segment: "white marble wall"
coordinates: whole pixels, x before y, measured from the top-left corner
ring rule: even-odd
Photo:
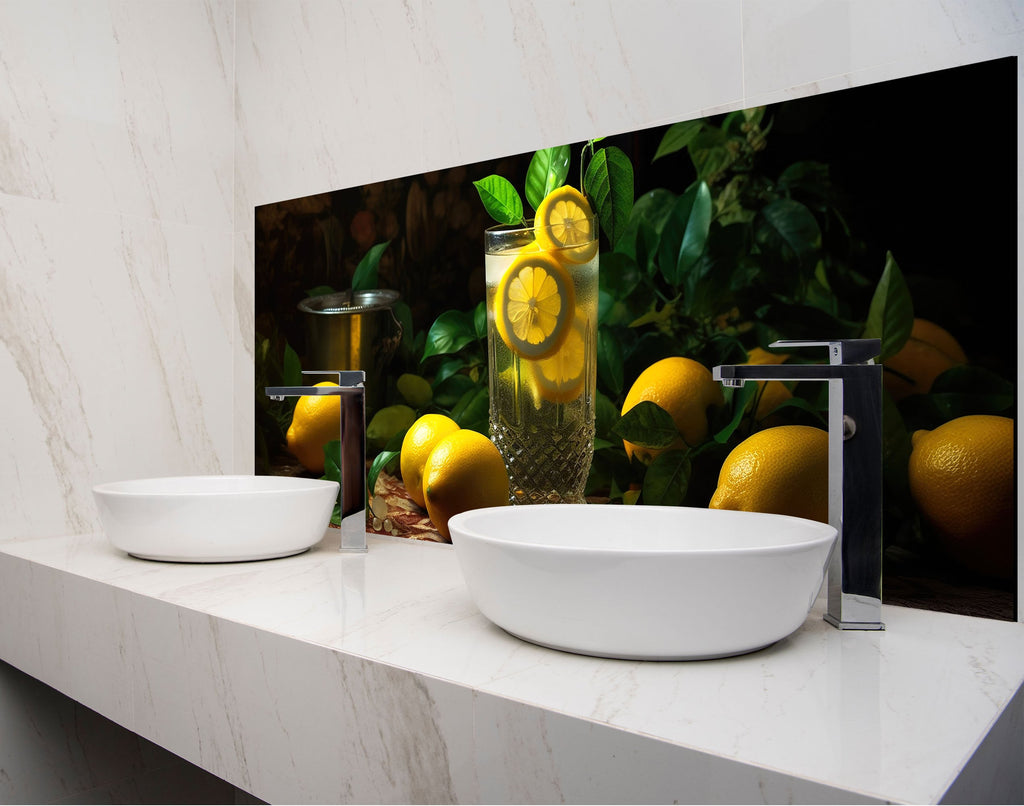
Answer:
[[[0,430],[0,539],[92,530],[97,522],[90,487],[101,480],[167,473],[220,472],[232,468],[232,356],[235,315],[232,296],[234,97],[234,1],[226,0],[106,2],[102,0],[1,0],[0,5],[0,377],[5,427]]]
[[[103,480],[177,473],[252,472],[253,206],[543,146],[1024,52],[1024,4],[1015,0],[533,0],[0,0],[0,390],[0,540],[90,531],[98,524],[89,488]]]

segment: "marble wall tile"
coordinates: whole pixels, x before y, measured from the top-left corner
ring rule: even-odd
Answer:
[[[219,472],[231,468],[233,444],[233,331],[236,321],[230,270],[233,255],[234,3],[229,0],[188,0],[171,4],[56,0],[45,5],[7,0],[0,5],[0,281],[0,373],[16,429],[7,429],[2,439],[7,460],[0,464],[0,539],[90,531],[99,525],[89,489],[100,480],[188,472]]]
[[[0,463],[0,503],[6,514],[0,525],[0,539],[91,531],[97,525],[91,485],[111,479],[193,472],[221,472],[231,466],[232,420],[231,330],[235,321],[229,276],[224,268],[231,263],[232,238],[229,232],[14,196],[0,196],[0,247],[4,253],[0,302],[0,364],[4,369],[7,406],[19,428],[7,430],[3,438],[14,461]]]
[[[5,121],[0,130],[0,193],[118,211],[148,218],[231,228],[232,163],[233,3],[226,0],[190,0],[178,3],[117,3],[53,0],[45,5],[8,0],[0,4],[0,103]]]
[[[1015,35],[1024,31],[1024,9],[1012,0],[980,0],[974,3],[938,3],[922,0],[894,3],[883,0],[825,2],[812,0],[778,3],[771,0],[746,0],[743,11],[744,79],[745,96],[762,103],[896,78],[1019,53],[1020,41]]]

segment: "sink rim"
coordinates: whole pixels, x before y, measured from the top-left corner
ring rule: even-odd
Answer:
[[[788,515],[730,510],[714,510],[698,507],[655,505],[636,506],[632,511],[626,509],[626,505],[600,504],[535,504],[480,508],[457,514],[450,519],[448,527],[466,531],[472,539],[496,544],[550,551],[562,551],[572,553],[666,555],[714,555],[744,553],[768,553],[802,551],[812,546],[834,541],[838,534],[837,530],[829,524]],[[586,509],[591,511],[596,507],[623,514],[609,516],[615,519],[627,517],[635,513],[680,515],[698,513],[721,513],[720,515],[702,514],[697,517],[734,519],[738,521],[762,521],[766,519],[781,524],[788,523],[807,533],[807,538],[781,543],[766,543],[738,546],[648,546],[632,544],[605,545],[601,546],[546,542],[535,533],[522,538],[498,536],[483,533],[473,526],[473,520],[521,512],[532,518],[532,513],[541,513],[549,509],[556,509],[561,512]]]
[[[129,479],[100,483],[93,487],[94,494],[130,497],[183,497],[216,495],[220,496],[269,495],[298,492],[303,489],[314,490],[332,486],[337,490],[338,482],[329,480],[292,476],[230,474],[207,474],[203,475],[179,475]],[[219,484],[228,482],[237,483],[253,482],[254,486],[247,489],[241,488],[233,489],[225,484],[223,489],[187,489],[184,483],[206,483]],[[181,489],[162,489],[156,486],[162,483],[182,483]]]

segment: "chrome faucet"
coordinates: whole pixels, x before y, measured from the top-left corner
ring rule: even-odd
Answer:
[[[338,465],[341,475],[339,494],[341,538],[340,550],[344,552],[367,552],[366,531],[365,398],[365,372],[360,370],[350,371],[303,371],[302,375],[334,375],[339,386],[299,386],[265,387],[265,392],[272,400],[282,400],[286,397],[319,395],[340,396],[340,460]]]
[[[881,402],[882,366],[873,362],[880,352],[880,339],[852,339],[831,341],[779,340],[768,346],[777,348],[828,347],[830,363],[826,365],[724,365],[713,368],[713,377],[727,386],[741,387],[745,381],[794,380],[828,381],[829,386],[828,443],[829,497],[829,522],[839,533],[828,567],[826,621],[840,629],[881,630],[882,542],[882,479]]]

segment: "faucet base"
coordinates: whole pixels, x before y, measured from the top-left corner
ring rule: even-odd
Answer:
[[[829,614],[825,614],[823,618],[826,622],[838,629],[845,630],[882,631],[886,629],[885,624],[881,622],[857,622],[843,621]]]

